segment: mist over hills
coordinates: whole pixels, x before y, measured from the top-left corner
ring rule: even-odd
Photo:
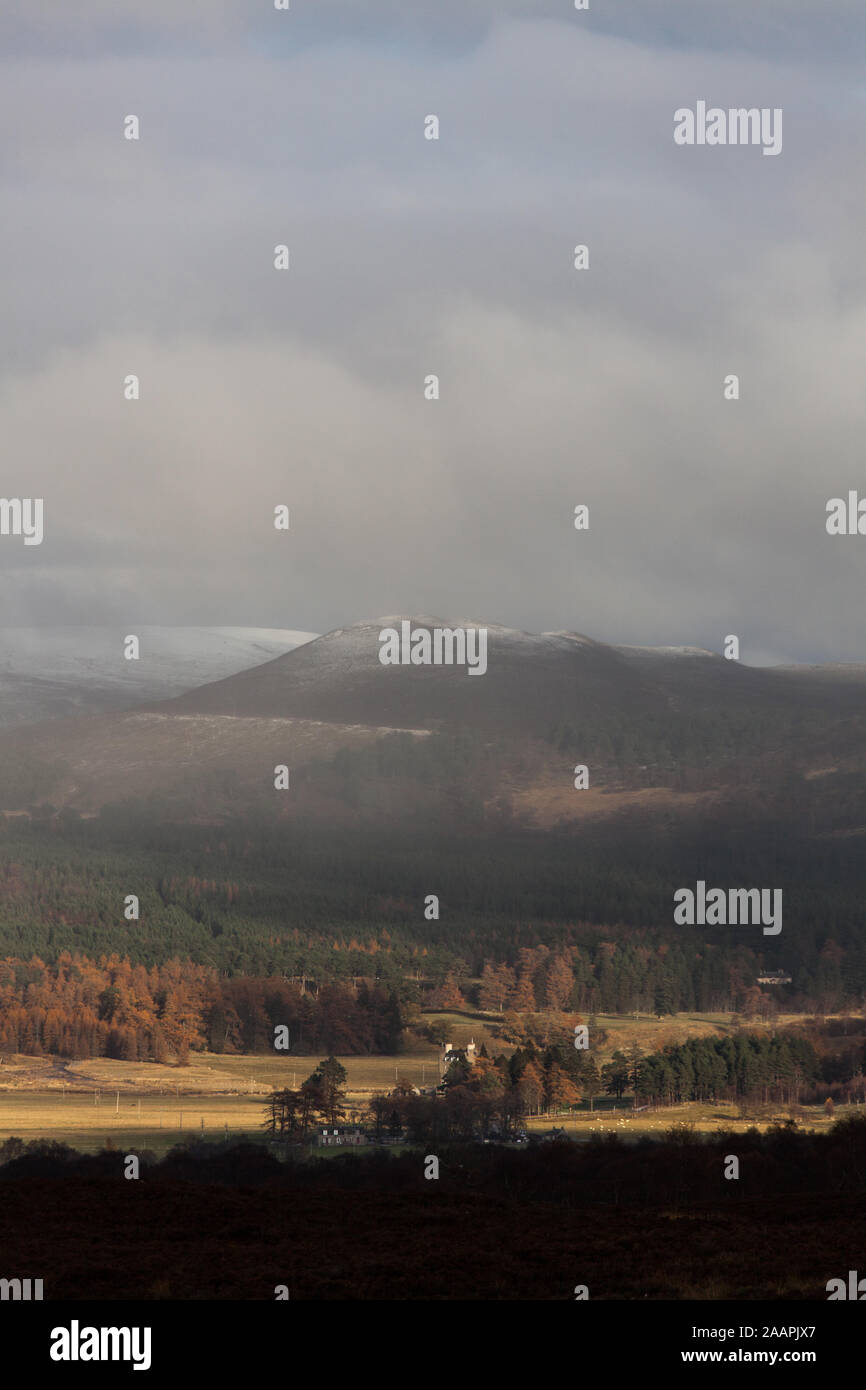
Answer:
[[[143,625],[133,629],[141,642],[141,659],[128,662],[123,655],[124,631],[103,626],[9,627],[0,629],[0,728],[133,707],[142,703],[173,697],[190,688],[223,677],[283,653],[312,638],[315,634],[293,630],[237,627],[174,627]]]
[[[158,798],[163,812],[198,817],[240,815],[253,808],[267,816],[389,817],[453,794],[542,827],[629,807],[688,806],[719,793],[792,794],[792,781],[830,816],[831,827],[866,825],[862,790],[866,725],[863,710],[864,667],[752,668],[701,649],[610,646],[576,632],[532,634],[487,623],[487,673],[473,676],[462,666],[381,665],[379,633],[404,619],[387,616],[334,630],[257,664],[163,700],[138,701],[135,707],[0,731],[0,807],[17,811],[41,803],[91,812],[114,802]],[[200,670],[307,634],[223,630],[222,647],[209,638],[198,656]],[[131,698],[129,682],[112,687],[96,662],[79,672],[61,673],[71,687],[80,674],[84,698]],[[137,687],[168,685],[180,678],[175,658],[150,635],[149,662]],[[482,626],[469,620],[411,617],[412,628]],[[291,769],[292,791],[275,794],[274,767],[280,763]],[[589,768],[590,789],[576,792],[571,779],[576,762]]]
[[[321,719],[334,722],[407,728],[443,729],[456,727],[537,734],[568,711],[611,698],[638,717],[642,681],[627,677],[627,665],[614,649],[577,634],[532,634],[486,623],[488,670],[484,676],[470,677],[465,666],[382,666],[378,633],[405,620],[398,616],[364,621],[329,632],[308,645],[305,653],[287,654],[254,669],[195,689],[172,703],[177,712]],[[481,623],[424,616],[408,619],[414,628],[478,628]]]
[[[866,667],[751,668],[700,648],[610,646],[575,631],[535,634],[487,623],[488,672],[482,679],[453,666],[381,666],[379,632],[407,620],[416,628],[483,626],[475,621],[419,616],[406,619],[399,616],[364,621],[333,631],[263,665],[187,692],[172,703],[175,711],[251,716],[296,717],[401,727],[469,727],[546,736],[551,723],[617,710],[638,720],[683,706],[684,715],[723,701],[729,708],[814,707],[816,698],[801,677],[805,674],[831,688],[839,712],[858,708],[858,683],[866,682]]]
[[[766,964],[793,970],[804,1000],[854,998],[866,982],[862,921],[862,837],[866,832],[866,727],[863,670],[751,668],[702,650],[613,647],[577,633],[534,634],[488,625],[487,672],[473,677],[463,667],[383,666],[378,634],[404,620],[383,618],[338,629],[243,671],[150,705],[0,730],[1,937],[10,951],[119,950],[149,964],[180,954],[241,973],[307,972],[322,980],[350,972],[389,971],[401,989],[419,963],[438,980],[450,962],[515,961],[523,946],[585,947],[607,1001],[651,1000],[661,970],[682,1007],[726,1007]],[[673,890],[697,881],[784,888],[785,929],[778,941],[757,928],[692,930],[672,923]],[[610,983],[604,943],[621,942],[622,983]],[[121,907],[129,890],[141,896],[141,921],[124,922]],[[442,921],[427,921],[422,908],[428,892],[442,894]],[[413,617],[412,628],[462,624]],[[275,786],[275,768],[289,768],[289,787]],[[588,769],[588,787],[574,786],[579,765]],[[666,965],[646,950],[671,946]]]

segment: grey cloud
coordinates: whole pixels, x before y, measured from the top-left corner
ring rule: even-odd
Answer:
[[[289,12],[275,12],[267,0],[121,0],[78,0],[73,8],[63,0],[6,0],[0,19],[0,38],[8,52],[54,51],[81,58],[102,51],[123,55],[146,48],[161,53],[181,43],[200,51],[237,50],[239,45],[276,55],[319,44],[403,45],[460,52],[473,49],[496,26],[516,19],[576,26],[590,33],[614,35],[648,48],[762,54],[773,60],[788,58],[856,67],[866,56],[866,34],[860,0],[726,0],[724,4],[696,4],[694,0],[590,0],[590,10],[576,13],[572,0],[436,0],[435,4],[379,0],[292,0]]]
[[[0,297],[0,413],[6,449],[3,494],[46,496],[46,543],[35,549],[0,540],[0,620],[235,623],[325,630],[373,613],[457,612],[532,629],[575,628],[607,640],[719,646],[728,631],[741,635],[744,658],[865,659],[866,627],[858,602],[863,565],[857,539],[830,540],[823,528],[825,499],[857,485],[864,420],[863,141],[857,81],[829,41],[805,64],[790,15],[813,27],[814,16],[789,6],[778,44],[744,40],[761,25],[723,31],[703,8],[688,33],[685,6],[601,6],[575,17],[562,5],[435,6],[447,43],[424,45],[422,27],[379,5],[360,42],[345,7],[292,5],[303,43],[261,44],[235,6],[119,8],[149,36],[111,40],[108,6],[67,10],[42,41],[42,7],[7,13],[38,51],[2,74],[0,125],[14,133],[0,164],[10,270]],[[672,142],[672,111],[702,95],[712,102],[785,107],[785,150],[773,161],[754,150],[679,150]],[[275,535],[269,519],[276,501],[292,506],[292,533]],[[275,241],[291,244],[293,270],[281,277],[270,265]],[[142,116],[142,142],[123,142],[119,123],[129,110]],[[575,241],[591,245],[591,271],[580,276],[570,266]],[[420,122],[429,110],[442,116],[441,142],[424,142]],[[592,506],[591,532],[574,533],[571,510],[581,500]],[[722,402],[722,376],[740,373],[742,401]],[[142,401],[122,401],[122,378],[141,374]],[[442,400],[422,400],[426,373],[441,375]],[[847,24],[844,5],[824,7],[827,26]],[[86,18],[96,37],[86,55],[80,50]]]

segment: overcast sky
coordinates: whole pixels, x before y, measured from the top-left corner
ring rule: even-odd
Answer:
[[[866,660],[866,537],[829,537],[824,527],[827,499],[866,488],[866,23],[861,0],[592,0],[588,14],[563,0],[294,0],[286,13],[261,0],[6,0],[0,20],[0,194],[4,206],[0,381],[4,497],[44,497],[44,544],[0,536],[0,623],[250,624],[321,631],[380,614],[432,613],[540,630],[572,629],[606,641],[721,646],[737,632],[744,661]],[[783,108],[783,152],[674,144],[674,111],[697,104]],[[291,507],[291,531],[273,530],[275,504]],[[575,504],[590,505],[590,531],[573,530]],[[123,400],[126,374],[140,375],[141,400]],[[726,374],[740,375],[740,401],[723,400]],[[275,244],[290,246],[291,269],[273,269]],[[590,246],[590,269],[573,269],[574,244]],[[122,138],[127,114],[140,117],[140,141]],[[427,374],[440,376],[441,399],[423,399]],[[440,140],[424,139],[426,115],[439,116]]]

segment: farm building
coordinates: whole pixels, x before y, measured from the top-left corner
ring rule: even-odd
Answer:
[[[362,1145],[367,1142],[366,1137],[359,1128],[337,1127],[330,1129],[322,1129],[317,1138],[318,1146]]]

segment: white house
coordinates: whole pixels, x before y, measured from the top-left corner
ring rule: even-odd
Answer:
[[[458,1059],[461,1051],[465,1053],[466,1059],[471,1065],[475,1063],[477,1051],[474,1038],[463,1048],[455,1048],[452,1042],[446,1042],[444,1045],[444,1063],[447,1065]]]

